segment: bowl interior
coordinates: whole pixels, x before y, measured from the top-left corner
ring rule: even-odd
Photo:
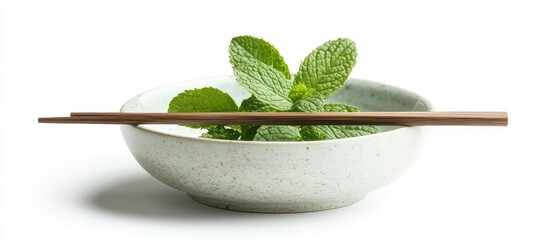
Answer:
[[[349,78],[346,82],[344,87],[327,100],[330,102],[337,102],[350,104],[359,107],[361,111],[429,111],[433,108],[430,103],[422,97],[414,93],[395,87],[371,81],[353,78]],[[248,98],[251,94],[237,83],[232,76],[215,77],[191,80],[161,87],[151,90],[132,98],[122,106],[121,112],[167,112],[169,103],[173,97],[185,90],[210,86],[217,88],[231,95],[238,105],[244,99]],[[204,131],[202,130],[192,129],[175,125],[140,125],[139,128],[170,135],[186,137],[199,137]],[[381,131],[388,131],[400,128],[400,126],[380,126]]]

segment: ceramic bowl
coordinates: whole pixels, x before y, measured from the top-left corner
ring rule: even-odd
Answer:
[[[219,140],[198,138],[202,131],[174,125],[121,126],[124,139],[134,157],[145,170],[163,183],[187,193],[194,200],[213,207],[241,211],[282,213],[316,211],[342,207],[359,201],[369,193],[393,181],[408,169],[419,154],[424,131],[421,127],[382,126],[380,133],[366,136],[335,140],[296,142],[260,142]],[[432,107],[429,102],[417,94],[398,88],[366,80],[350,78],[342,89],[331,97],[328,101],[348,103],[359,107],[363,111],[429,111]],[[221,76],[187,81],[154,89],[134,97],[122,106],[121,112],[166,112],[171,99],[183,90],[212,86],[230,94],[237,103],[251,95],[239,85],[232,76]]]

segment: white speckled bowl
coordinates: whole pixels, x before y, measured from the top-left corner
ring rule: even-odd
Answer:
[[[370,192],[391,182],[407,170],[419,153],[423,130],[419,127],[381,127],[382,132],[373,135],[336,140],[305,142],[257,142],[218,140],[197,138],[201,131],[175,125],[121,126],[124,138],[130,150],[141,166],[154,177],[166,184],[187,193],[195,200],[207,205],[230,210],[258,212],[307,212],[342,207],[359,201]],[[414,93],[394,87],[374,82],[351,78],[330,100],[359,106],[362,111],[429,111],[432,107],[428,101]],[[250,95],[230,75],[187,81],[154,89],[130,99],[122,108],[121,112],[166,112],[171,99],[183,90],[209,86],[215,87],[229,93],[238,103]]]

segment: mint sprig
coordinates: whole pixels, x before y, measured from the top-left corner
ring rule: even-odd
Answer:
[[[232,39],[229,47],[230,61],[237,82],[250,92],[252,96],[246,99],[238,106],[228,94],[214,88],[209,87],[198,89],[188,90],[174,97],[170,103],[168,112],[284,112],[290,111],[297,112],[355,112],[359,111],[358,107],[341,103],[325,103],[325,100],[343,86],[356,62],[357,53],[355,45],[350,39],[342,38],[328,41],[311,52],[302,63],[297,73],[293,79],[288,67],[278,50],[265,40],[249,36],[240,36]],[[203,128],[209,130],[201,137],[221,139],[253,141],[306,141],[336,139],[366,135],[380,132],[376,126],[352,125],[289,126],[269,125],[261,126],[189,126]]]

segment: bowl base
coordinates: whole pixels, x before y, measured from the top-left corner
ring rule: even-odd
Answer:
[[[298,213],[320,211],[334,209],[344,207],[356,203],[365,197],[355,198],[357,199],[350,199],[333,202],[311,202],[273,203],[235,202],[201,197],[189,194],[190,198],[197,202],[208,206],[227,210],[244,212],[267,213]]]

